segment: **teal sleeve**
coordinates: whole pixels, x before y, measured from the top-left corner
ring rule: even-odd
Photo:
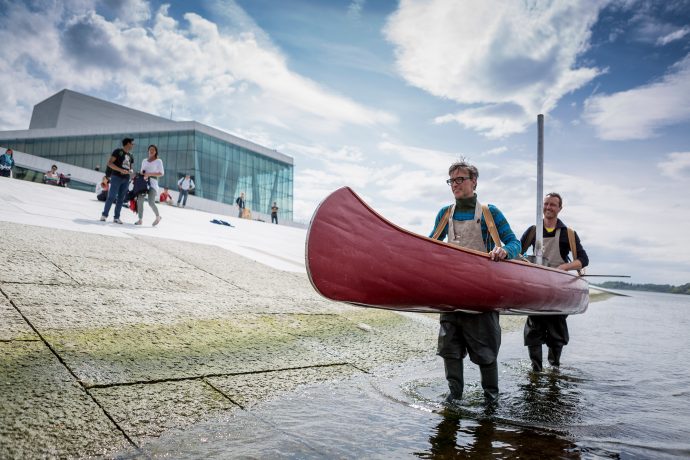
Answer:
[[[499,234],[499,237],[502,242],[507,253],[507,259],[514,259],[520,254],[521,248],[521,241],[516,237],[504,215],[499,209],[492,205],[489,205],[489,209],[494,219],[497,230]],[[491,244],[493,248],[493,242]]]
[[[429,238],[432,238],[437,227],[440,221],[447,210],[449,206],[447,206],[442,208],[437,214],[435,221],[434,226],[429,235]],[[446,224],[443,230],[437,239],[443,241],[446,237],[448,230],[448,224]]]

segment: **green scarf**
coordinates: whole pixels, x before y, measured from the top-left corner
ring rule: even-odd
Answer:
[[[477,196],[475,193],[471,198],[456,199],[456,210],[463,210],[467,211],[469,210],[474,211],[476,207],[477,201]]]

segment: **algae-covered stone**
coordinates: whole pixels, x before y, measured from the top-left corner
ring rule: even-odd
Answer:
[[[130,445],[122,434],[112,423],[103,411],[74,379],[66,369],[42,342],[13,341],[0,343],[0,433],[0,458],[29,458],[52,457],[58,458],[100,456],[120,450]]]
[[[329,366],[315,367],[256,373],[221,377],[209,377],[205,379],[215,387],[219,389],[233,401],[245,408],[249,407],[259,402],[283,396],[286,392],[290,392],[301,386],[333,380],[340,380],[361,372],[350,365],[335,365]]]
[[[362,327],[365,322],[355,322],[338,315],[274,315],[273,319],[276,324],[281,324],[281,328],[303,338],[303,344],[308,344],[315,350],[327,353],[342,363],[348,363],[367,371],[392,362],[402,362],[421,355],[436,352],[432,349],[409,344],[394,335],[385,332],[386,328],[403,324],[412,324],[408,318],[391,312],[376,312],[372,310],[371,316],[363,312],[358,318],[369,318],[374,327]]]
[[[0,341],[19,340],[41,340],[30,327],[17,311],[8,301],[5,297],[0,294]]]
[[[86,386],[120,383],[130,383],[179,378],[190,378],[211,375],[242,373],[337,363],[339,358],[307,345],[289,330],[274,322],[274,315],[237,315],[231,318],[190,321],[163,325],[147,324],[89,329],[47,330],[43,335]]]
[[[101,405],[113,418],[124,431],[140,445],[148,438],[156,437],[168,429],[183,428],[207,418],[235,409],[240,410],[238,406],[200,379],[195,380],[132,385],[103,388],[94,388],[90,391]]]

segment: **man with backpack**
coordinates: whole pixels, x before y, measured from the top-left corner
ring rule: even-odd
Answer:
[[[177,202],[177,206],[180,207],[180,203],[183,202],[181,207],[185,207],[188,195],[191,190],[194,190],[195,186],[194,182],[190,175],[188,174],[183,177],[179,179],[177,183],[179,194]]]
[[[560,270],[580,270],[587,266],[589,261],[587,254],[581,244],[577,233],[565,226],[558,216],[562,208],[562,197],[557,193],[550,193],[545,196],[543,203],[543,254],[547,266],[556,268]],[[568,315],[529,315],[524,328],[524,345],[528,347],[529,356],[532,363],[532,369],[536,372],[542,372],[542,345],[546,343],[548,350],[548,361],[554,367],[559,367],[562,349],[569,341],[569,334],[566,319]],[[527,229],[521,238],[522,251],[523,255],[530,246],[535,246],[536,226],[533,225]],[[572,253],[572,261],[567,255]]]
[[[107,166],[106,175],[110,175],[110,186],[108,194],[100,220],[104,222],[107,220],[111,206],[115,203],[114,217],[113,222],[119,224],[123,223],[120,219],[120,214],[123,203],[128,192],[128,186],[132,172],[133,174],[132,166],[134,163],[134,159],[131,153],[130,153],[134,146],[134,139],[125,137],[122,141],[122,148],[115,149],[110,157]]]

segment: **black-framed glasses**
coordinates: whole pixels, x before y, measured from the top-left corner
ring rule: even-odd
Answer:
[[[471,179],[469,176],[465,177],[459,176],[461,177],[452,178],[447,180],[446,183],[451,186],[454,183],[458,185],[461,185],[465,180],[469,180]]]

